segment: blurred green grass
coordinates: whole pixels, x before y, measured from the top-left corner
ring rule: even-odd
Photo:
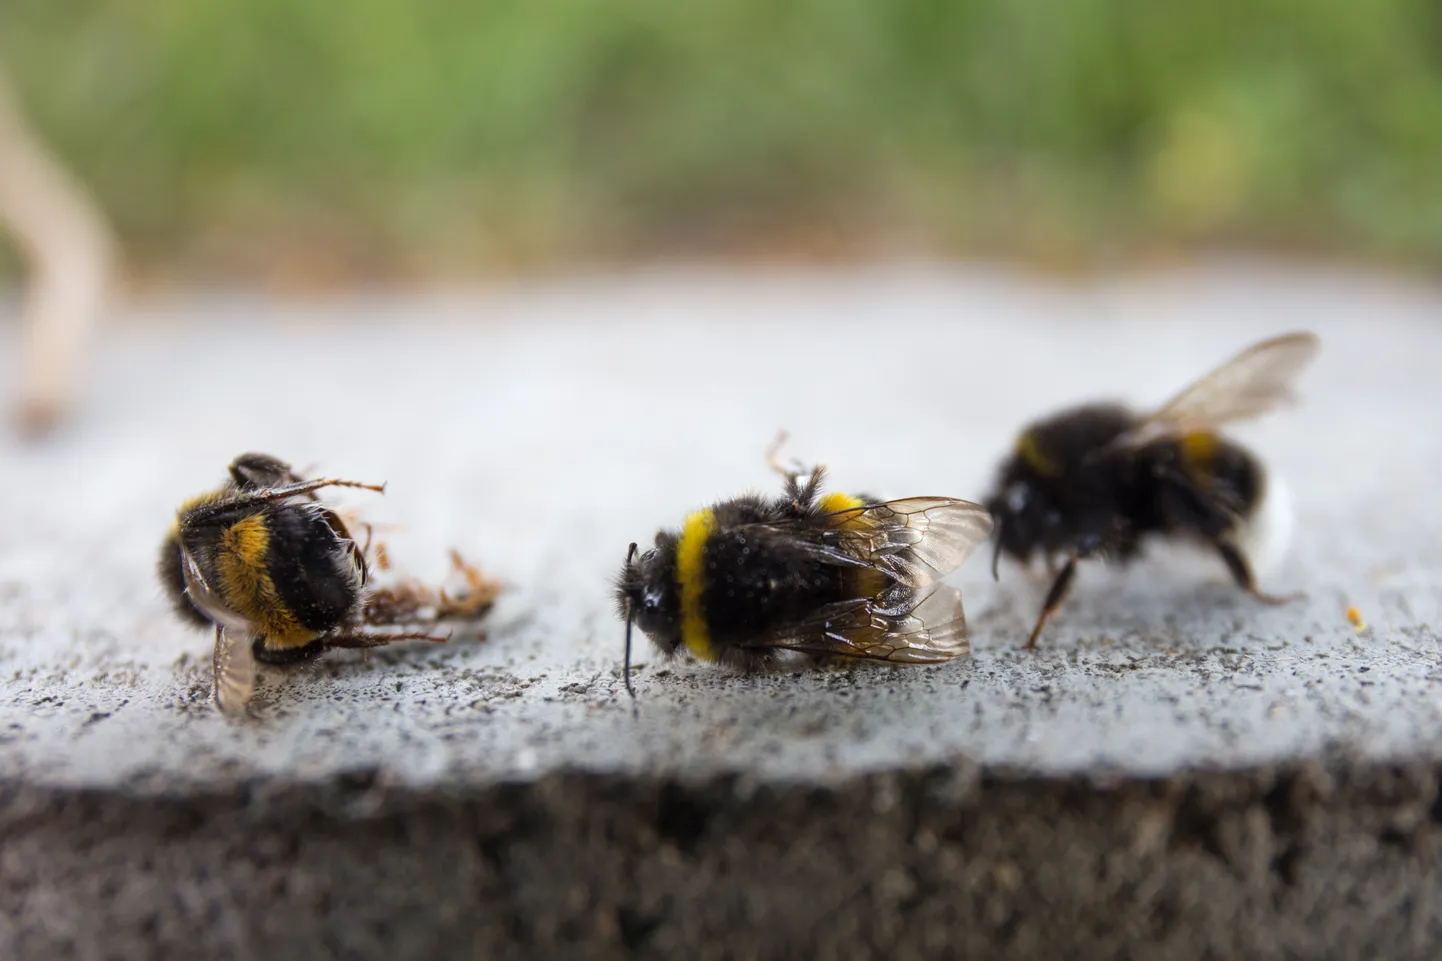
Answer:
[[[448,271],[703,252],[807,253],[901,248],[1088,261],[1218,245],[1275,247],[1433,265],[1442,262],[1442,11],[1436,0],[1223,0],[1209,4],[1127,0],[705,0],[353,1],[299,0],[5,0],[0,6],[0,52],[41,128],[97,191],[142,267],[235,272],[283,270]]]

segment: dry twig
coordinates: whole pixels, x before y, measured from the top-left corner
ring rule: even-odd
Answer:
[[[29,281],[22,305],[21,326],[19,412],[23,429],[38,433],[51,427],[71,407],[80,377],[82,358],[107,297],[113,253],[111,232],[91,197],[44,146],[29,126],[4,76],[0,73],[0,225],[12,235],[29,269]]]

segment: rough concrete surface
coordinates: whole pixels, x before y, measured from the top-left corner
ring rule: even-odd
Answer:
[[[901,266],[800,276],[673,270],[500,289],[297,304],[221,296],[137,310],[104,341],[83,419],[41,447],[0,441],[0,957],[271,956],[289,946],[316,956],[555,955],[950,957],[964,949],[1028,957],[1432,956],[1442,936],[1431,834],[1442,821],[1442,667],[1439,663],[1442,293],[1390,280],[1220,263],[1196,270],[1067,285],[991,270]],[[1036,653],[1019,650],[1045,585],[1008,567],[996,586],[978,556],[958,576],[975,634],[973,657],[941,667],[736,676],[643,653],[635,718],[618,676],[622,638],[608,590],[626,548],[710,499],[777,486],[762,451],[782,426],[797,458],[826,461],[839,488],[979,497],[1020,423],[1069,402],[1105,396],[1152,404],[1248,342],[1303,325],[1321,333],[1324,353],[1303,381],[1304,406],[1235,432],[1290,481],[1300,518],[1293,551],[1264,581],[1274,591],[1307,590],[1306,601],[1271,609],[1238,594],[1212,559],[1170,552],[1121,573],[1090,566]],[[150,566],[176,502],[218,481],[231,455],[262,449],[340,476],[389,481],[388,493],[342,498],[380,524],[398,567],[437,576],[453,544],[512,585],[481,638],[399,647],[264,675],[254,720],[229,724],[209,707],[208,639],[170,619]],[[1352,604],[1369,626],[1359,634],[1344,614]]]

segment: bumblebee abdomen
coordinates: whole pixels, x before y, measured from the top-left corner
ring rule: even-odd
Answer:
[[[346,541],[337,534],[322,512],[298,505],[266,514],[270,546],[264,569],[275,595],[291,620],[311,639],[334,628],[352,614],[360,599],[362,581],[359,569],[352,557]],[[291,635],[299,639],[301,632]]]
[[[248,514],[232,520],[220,529],[211,558],[217,590],[226,607],[252,624],[267,648],[281,650],[304,646],[338,625],[352,612],[360,597],[360,576],[348,550],[321,513],[297,504]]]
[[[1185,436],[1178,442],[1183,462],[1188,473],[1199,486],[1208,490],[1219,490],[1233,500],[1236,506],[1244,511],[1257,501],[1263,485],[1263,472],[1259,461],[1246,449],[1211,432],[1195,432]]]
[[[1208,542],[1241,535],[1264,497],[1265,473],[1259,461],[1250,452],[1212,432],[1198,431],[1144,448],[1137,453],[1138,478],[1131,513],[1139,529],[1156,533],[1192,535]]]
[[[213,557],[219,595],[226,607],[252,624],[268,646],[289,647],[309,643],[318,633],[301,624],[280,597],[268,569],[273,543],[266,513],[256,512],[231,522],[221,530]]]
[[[862,513],[869,499],[836,492],[803,504],[793,497],[769,504],[756,498],[740,498],[689,514],[676,541],[674,576],[680,611],[679,642],[698,660],[713,662],[784,645],[777,644],[789,636],[786,630],[811,622],[818,610],[828,605],[876,595],[889,585],[887,576],[858,557],[853,565],[817,549],[820,542],[814,535],[832,529],[844,530],[872,523]]]
[[[789,621],[799,621],[821,605],[846,598],[843,569],[823,562],[754,525],[720,526],[714,509],[705,509],[688,516],[677,544],[676,578],[681,600],[681,641],[697,660],[718,662],[727,650],[759,639]]]
[[[700,597],[702,610],[713,648],[729,648],[777,633],[787,624],[803,622],[821,606],[854,596],[846,582],[847,569],[817,560],[813,555],[775,537],[759,536],[755,528],[735,528],[716,531],[709,540],[704,551],[703,583]]]

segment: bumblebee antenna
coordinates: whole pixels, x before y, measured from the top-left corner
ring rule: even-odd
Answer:
[[[625,688],[632,700],[634,710],[636,697],[631,681],[632,630],[634,617],[633,603],[632,598],[628,595],[625,602],[626,614],[625,648],[623,677]],[[632,541],[628,550],[625,564],[628,574],[631,568],[633,558],[637,550],[637,544]]]
[[[997,521],[995,535],[996,539],[991,566],[994,581],[999,582],[999,559],[1002,547],[1002,529],[1004,522],[1000,517]]]
[[[766,458],[768,466],[774,471],[784,477],[793,476],[795,472],[789,470],[780,462],[779,455],[789,437],[789,432],[783,428],[778,433],[776,437],[766,450]]]
[[[190,525],[197,524],[214,516],[238,508],[291,498],[329,487],[359,488],[384,494],[386,485],[331,478],[319,478],[268,488],[241,491],[204,504],[185,513]]]

